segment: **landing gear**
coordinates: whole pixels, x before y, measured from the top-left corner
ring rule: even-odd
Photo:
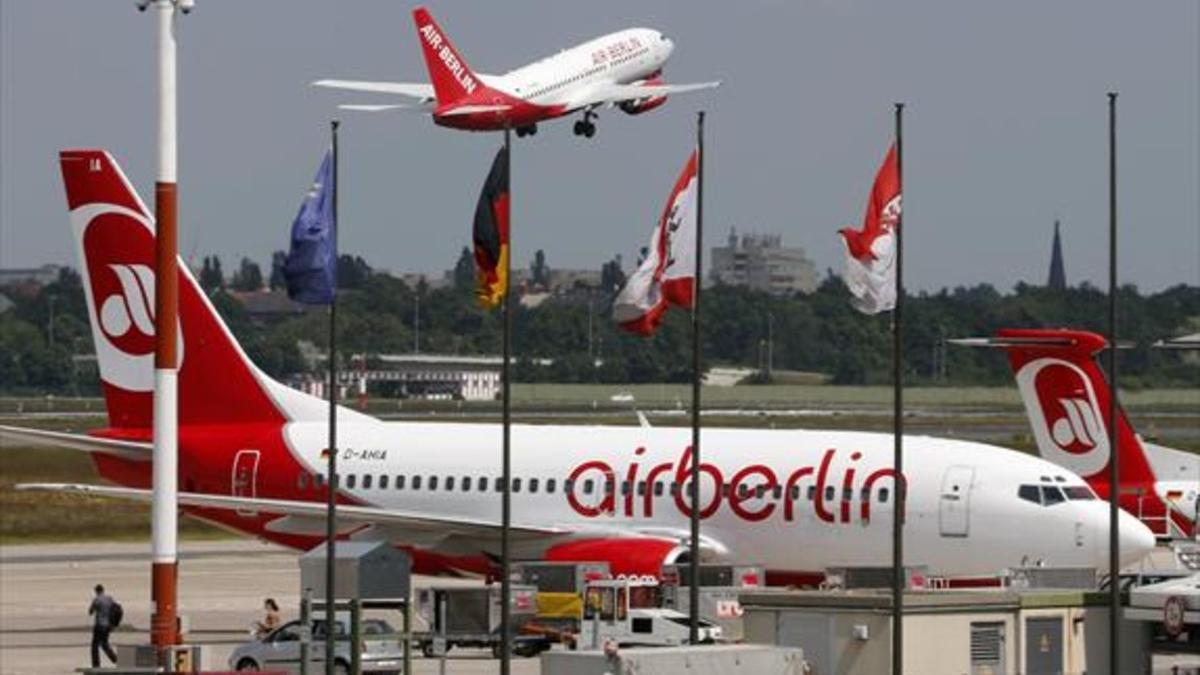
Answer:
[[[596,117],[596,113],[589,110],[584,112],[583,119],[575,122],[573,129],[575,135],[590,138],[594,136],[596,129],[595,125],[591,120]]]
[[[516,133],[518,137],[520,137],[536,135],[537,131],[537,127],[536,124],[516,128]]]

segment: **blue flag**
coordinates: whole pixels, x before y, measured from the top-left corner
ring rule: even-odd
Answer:
[[[309,191],[292,226],[290,247],[284,268],[289,297],[297,302],[316,305],[333,303],[337,283],[336,221],[333,208],[334,183],[332,151],[327,151]]]

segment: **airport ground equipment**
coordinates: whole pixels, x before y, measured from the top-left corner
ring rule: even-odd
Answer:
[[[720,627],[722,642],[739,642],[744,638],[744,633],[739,594],[742,590],[761,587],[766,579],[763,567],[758,565],[738,565],[719,563],[706,563],[699,566],[699,583],[700,617]],[[662,583],[663,607],[687,614],[690,601],[690,566],[673,564],[663,566]]]
[[[537,590],[536,602],[537,610],[533,624],[528,627],[560,639],[578,634],[583,616],[583,593],[587,582],[611,578],[610,565],[606,562],[524,561],[512,564],[513,578],[521,583],[534,586]]]
[[[624,646],[674,646],[688,643],[690,635],[690,615],[662,607],[662,589],[656,580],[621,578],[588,582],[584,594],[584,616],[577,643],[578,649],[600,649],[606,642]],[[698,629],[699,642],[710,643],[721,637],[721,628],[710,621],[700,619]]]
[[[407,554],[383,542],[348,542],[339,542],[334,549],[334,610],[347,617],[348,630],[346,671],[353,675],[364,672],[364,668],[411,673],[412,614],[411,599],[411,559]],[[326,548],[322,543],[299,558],[302,597],[301,616],[307,618],[324,611],[326,604]],[[325,637],[323,621],[297,622],[297,664],[301,673],[316,672],[310,665],[317,662],[324,663],[325,646],[316,644],[314,632],[319,629],[321,641]],[[390,666],[390,656],[372,660],[382,663],[367,663],[362,659],[368,648],[381,648],[385,644],[398,644],[401,651],[401,667]],[[399,611],[402,619],[402,632],[396,633],[385,620],[364,619],[363,612]],[[335,658],[342,657],[340,641],[335,647]],[[380,632],[382,625],[388,626],[388,633]],[[339,618],[337,629],[343,623]]]
[[[689,646],[618,649],[614,651],[574,651],[556,650],[542,654],[540,672],[544,675],[605,675],[611,673],[719,673],[723,675],[808,675],[803,650],[798,648],[783,648],[764,645],[701,645]]]
[[[1153,628],[1155,650],[1159,651],[1200,653],[1200,573],[1136,587],[1129,590],[1129,604],[1125,611],[1124,617],[1149,623]]]
[[[166,657],[160,661],[160,653],[158,648],[151,644],[114,645],[118,656],[118,667],[92,669],[90,668],[78,669],[81,673],[103,673],[107,675],[119,675],[123,673],[193,673],[204,671],[206,653],[202,645],[181,644],[169,646],[161,656]]]
[[[417,591],[416,608],[421,618],[430,628],[429,632],[416,635],[415,640],[426,657],[443,656],[454,647],[472,647],[489,648],[497,659],[501,654],[501,589],[495,584],[487,586],[421,588]],[[549,636],[538,634],[522,634],[521,627],[536,616],[536,587],[513,584],[510,593],[510,615],[514,628],[512,642],[512,653],[522,656],[533,656],[551,647],[555,640]]]

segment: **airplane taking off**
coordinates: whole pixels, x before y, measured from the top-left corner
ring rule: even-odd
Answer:
[[[535,134],[539,123],[582,111],[582,117],[574,124],[574,135],[591,138],[595,132],[596,109],[612,105],[633,116],[661,107],[670,95],[717,87],[719,82],[674,85],[662,82],[662,70],[674,48],[674,43],[659,31],[646,28],[633,28],[607,34],[499,76],[475,73],[426,9],[420,6],[412,12],[431,83],[403,83],[324,79],[312,83],[316,86],[366,92],[402,95],[417,99],[416,104],[364,105],[341,105],[344,109],[371,111],[410,109],[431,113],[436,125],[474,131],[494,131],[512,128],[521,136]]]
[[[1001,347],[1007,352],[1041,457],[1080,474],[1104,500],[1110,495],[1109,463],[1111,448],[1109,437],[1111,388],[1095,357],[1108,343],[1103,336],[1087,331],[1051,329],[1001,329],[995,338],[973,338],[951,341],[968,346]],[[1194,538],[1197,534],[1197,518],[1200,513],[1200,456],[1142,441],[1123,410],[1118,406],[1118,433],[1120,461],[1120,507],[1140,519],[1160,538]]]
[[[1037,563],[1107,568],[1108,508],[1078,476],[1041,459],[974,442],[909,437],[907,471],[899,481],[891,467],[891,435],[837,431],[705,429],[699,501],[704,559],[762,563],[770,583],[819,581],[827,567],[885,566],[890,558],[892,510],[898,484],[907,484],[906,534],[910,565],[925,565],[934,576],[987,583],[1008,567]],[[327,403],[273,381],[247,358],[185,266],[180,264],[179,502],[185,513],[288,546],[306,550],[321,542],[325,531]],[[513,426],[512,537],[514,558],[608,562],[616,574],[659,575],[662,564],[686,561],[689,538],[688,478],[692,459],[688,429],[517,425]],[[112,158],[102,150],[68,150],[60,159],[110,424],[88,436],[0,426],[0,440],[89,451],[99,475],[119,485],[30,484],[22,487],[146,500],[150,499],[153,330],[154,221]],[[384,540],[411,552],[417,572],[493,574],[499,544],[500,436],[494,425],[386,422],[346,409],[339,409],[339,533],[352,540]],[[1122,563],[1136,562],[1155,545],[1151,531],[1126,513],[1120,522]]]

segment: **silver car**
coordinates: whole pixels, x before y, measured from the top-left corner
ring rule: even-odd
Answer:
[[[299,672],[301,645],[304,628],[300,621],[296,620],[283,625],[263,637],[237,647],[228,658],[229,668],[239,671],[278,671]],[[389,623],[381,619],[369,618],[362,622],[361,660],[363,672],[400,674],[402,670],[403,647],[395,631]],[[347,630],[348,621],[340,618],[334,622],[337,639],[335,651],[335,672],[349,675],[351,661],[350,642]],[[310,628],[312,636],[309,647],[310,672],[323,672],[325,649],[325,620],[312,619]]]

